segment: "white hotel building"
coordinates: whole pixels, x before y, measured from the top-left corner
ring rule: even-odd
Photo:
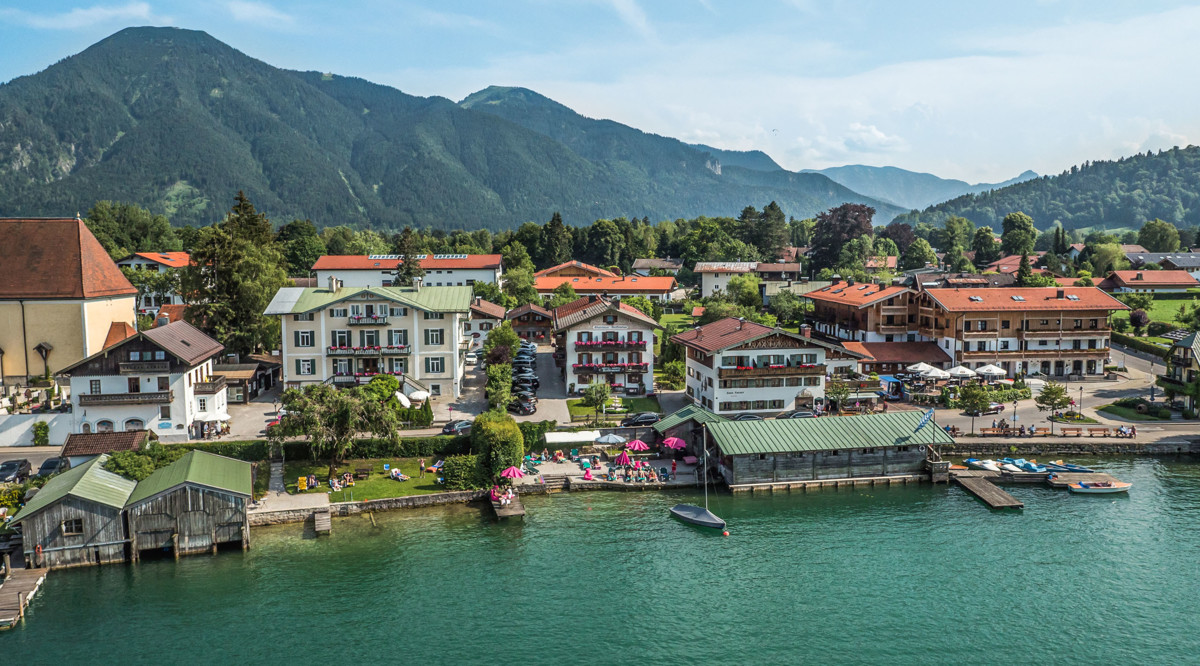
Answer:
[[[559,349],[565,350],[564,374],[568,392],[580,392],[593,383],[608,383],[616,394],[642,395],[653,389],[654,353],[654,331],[661,328],[653,318],[619,300],[590,295],[560,306],[553,311],[554,330]]]
[[[501,254],[476,255],[460,254],[442,254],[428,255],[416,255],[426,273],[422,280],[424,286],[472,286],[477,282],[501,284],[502,274]],[[330,278],[336,278],[344,287],[379,287],[392,286],[395,271],[400,262],[400,255],[327,255],[319,258],[312,267],[319,285],[327,285]]]

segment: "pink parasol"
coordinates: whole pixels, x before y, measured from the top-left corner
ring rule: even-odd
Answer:
[[[635,439],[627,443],[626,447],[631,450],[638,451],[644,451],[649,449],[649,447],[643,440]]]
[[[622,452],[622,453],[618,455],[614,462],[618,465],[630,465],[630,457],[626,452]]]
[[[501,472],[500,476],[504,478],[515,479],[524,477],[524,473],[518,468],[514,466],[510,466]]]
[[[668,448],[675,449],[683,449],[687,444],[681,439],[677,437],[668,437],[662,443],[662,445]]]

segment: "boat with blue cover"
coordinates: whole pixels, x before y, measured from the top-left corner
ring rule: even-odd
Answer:
[[[1085,473],[1095,473],[1095,470],[1084,466],[1069,463],[1065,463],[1061,460],[1044,463],[1044,465],[1049,471],[1058,472]]]

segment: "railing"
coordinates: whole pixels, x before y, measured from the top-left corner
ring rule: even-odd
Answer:
[[[572,370],[576,373],[615,373],[638,372],[647,372],[649,364],[644,362],[642,363],[600,363],[572,364]]]
[[[391,375],[399,377],[405,374],[402,372],[383,371],[375,373],[365,373],[361,372],[352,374],[335,374],[329,380],[335,385],[342,385],[367,384],[377,375]]]
[[[1185,390],[1189,388],[1189,384],[1182,379],[1168,375],[1157,375],[1157,385],[1164,388],[1170,388],[1174,389]]]
[[[1066,328],[1060,329],[1024,330],[1021,333],[1022,337],[1027,338],[1040,339],[1097,335],[1104,335],[1112,333],[1110,328]]]
[[[1002,331],[997,329],[987,329],[983,330],[969,330],[961,331],[961,338],[995,337],[999,336],[1002,337],[1009,337],[1007,336],[1001,336]]]
[[[574,343],[576,351],[617,351],[642,350],[646,349],[646,340],[618,340],[616,341],[577,341]]]
[[[348,325],[386,325],[388,322],[388,315],[353,315],[348,318]]]
[[[390,355],[405,355],[411,353],[411,347],[407,345],[381,345],[379,346],[331,346],[327,348],[327,355],[334,356],[367,356]]]
[[[226,387],[227,381],[225,376],[217,374],[214,378],[208,381],[202,381],[194,383],[194,392],[198,394],[214,394]]]
[[[908,326],[905,324],[878,324],[877,327],[879,333],[888,334],[903,334],[908,332]]]
[[[120,374],[157,373],[169,372],[170,364],[168,361],[131,361],[118,363],[118,369]]]
[[[724,379],[729,378],[754,377],[809,375],[824,375],[827,367],[823,364],[818,365],[770,366],[760,366],[718,367],[718,378]]]
[[[1102,357],[1106,357],[1110,351],[1108,348],[1099,348],[1095,349],[1040,349],[1018,350],[1001,350],[967,351],[961,352],[962,358],[984,358],[1000,356],[1006,357],[1012,360],[1018,360],[1022,357],[1029,356],[1047,356],[1068,355],[1072,357],[1084,355]]]
[[[124,393],[100,394],[83,394],[74,396],[79,406],[104,405],[135,404],[167,404],[173,400],[173,390],[164,392]]]

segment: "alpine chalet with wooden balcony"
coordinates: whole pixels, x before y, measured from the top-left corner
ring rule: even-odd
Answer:
[[[565,379],[569,393],[580,392],[593,383],[608,383],[615,393],[634,395],[649,393],[653,387],[654,353],[654,332],[661,328],[653,318],[615,298],[589,295],[554,309],[553,316],[557,346],[563,352]]]

